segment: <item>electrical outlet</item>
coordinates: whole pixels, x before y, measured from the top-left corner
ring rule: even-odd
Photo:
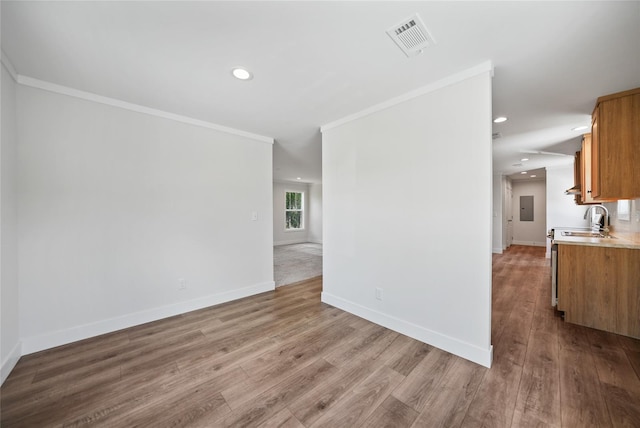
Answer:
[[[383,292],[382,288],[379,288],[379,287],[375,289],[375,295],[377,300],[383,300]]]
[[[179,278],[178,281],[178,289],[181,290],[185,290],[186,288],[186,280],[183,278]]]

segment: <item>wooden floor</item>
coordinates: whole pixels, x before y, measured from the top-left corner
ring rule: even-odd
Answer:
[[[23,357],[1,389],[1,427],[83,426],[308,427],[438,427],[442,426],[489,427],[567,426],[640,427],[640,341],[564,323],[550,306],[549,267],[542,248],[515,246],[503,255],[494,255],[493,326],[494,364],[490,370],[373,324],[320,302],[321,279],[316,279],[263,294]]]

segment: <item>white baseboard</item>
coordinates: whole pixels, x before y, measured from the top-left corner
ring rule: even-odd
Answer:
[[[275,281],[270,281],[238,289],[219,293],[192,300],[147,310],[97,322],[25,338],[22,341],[22,356],[32,353],[96,336],[177,315],[242,298],[269,291],[275,290]]]
[[[273,246],[279,246],[303,243],[310,242],[305,239],[293,239],[295,240],[278,241],[274,242]]]
[[[503,249],[501,248],[494,248],[493,247],[492,252],[496,254],[501,254],[503,253]]]
[[[322,302],[326,303],[372,322],[433,346],[481,365],[490,368],[492,363],[493,355],[493,348],[492,344],[487,350],[414,324],[406,321],[377,311],[327,293],[322,291],[321,298]]]
[[[534,246],[541,246],[543,247],[547,245],[546,241],[541,242],[535,241],[523,241],[513,240],[512,244],[515,245]]]
[[[13,369],[22,355],[22,346],[21,342],[18,342],[7,356],[2,363],[0,371],[0,385],[2,385]]]

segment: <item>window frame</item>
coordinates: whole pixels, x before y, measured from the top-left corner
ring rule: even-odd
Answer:
[[[284,190],[284,232],[295,232],[304,231],[306,226],[305,211],[305,191],[299,190]],[[301,195],[301,209],[291,209],[287,208],[287,193],[295,193]],[[289,228],[287,224],[287,212],[300,212],[300,228]]]

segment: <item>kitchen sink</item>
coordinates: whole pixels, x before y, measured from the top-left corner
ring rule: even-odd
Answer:
[[[562,231],[562,236],[584,237],[595,238],[600,238],[615,239],[615,237],[598,232],[580,231]]]

